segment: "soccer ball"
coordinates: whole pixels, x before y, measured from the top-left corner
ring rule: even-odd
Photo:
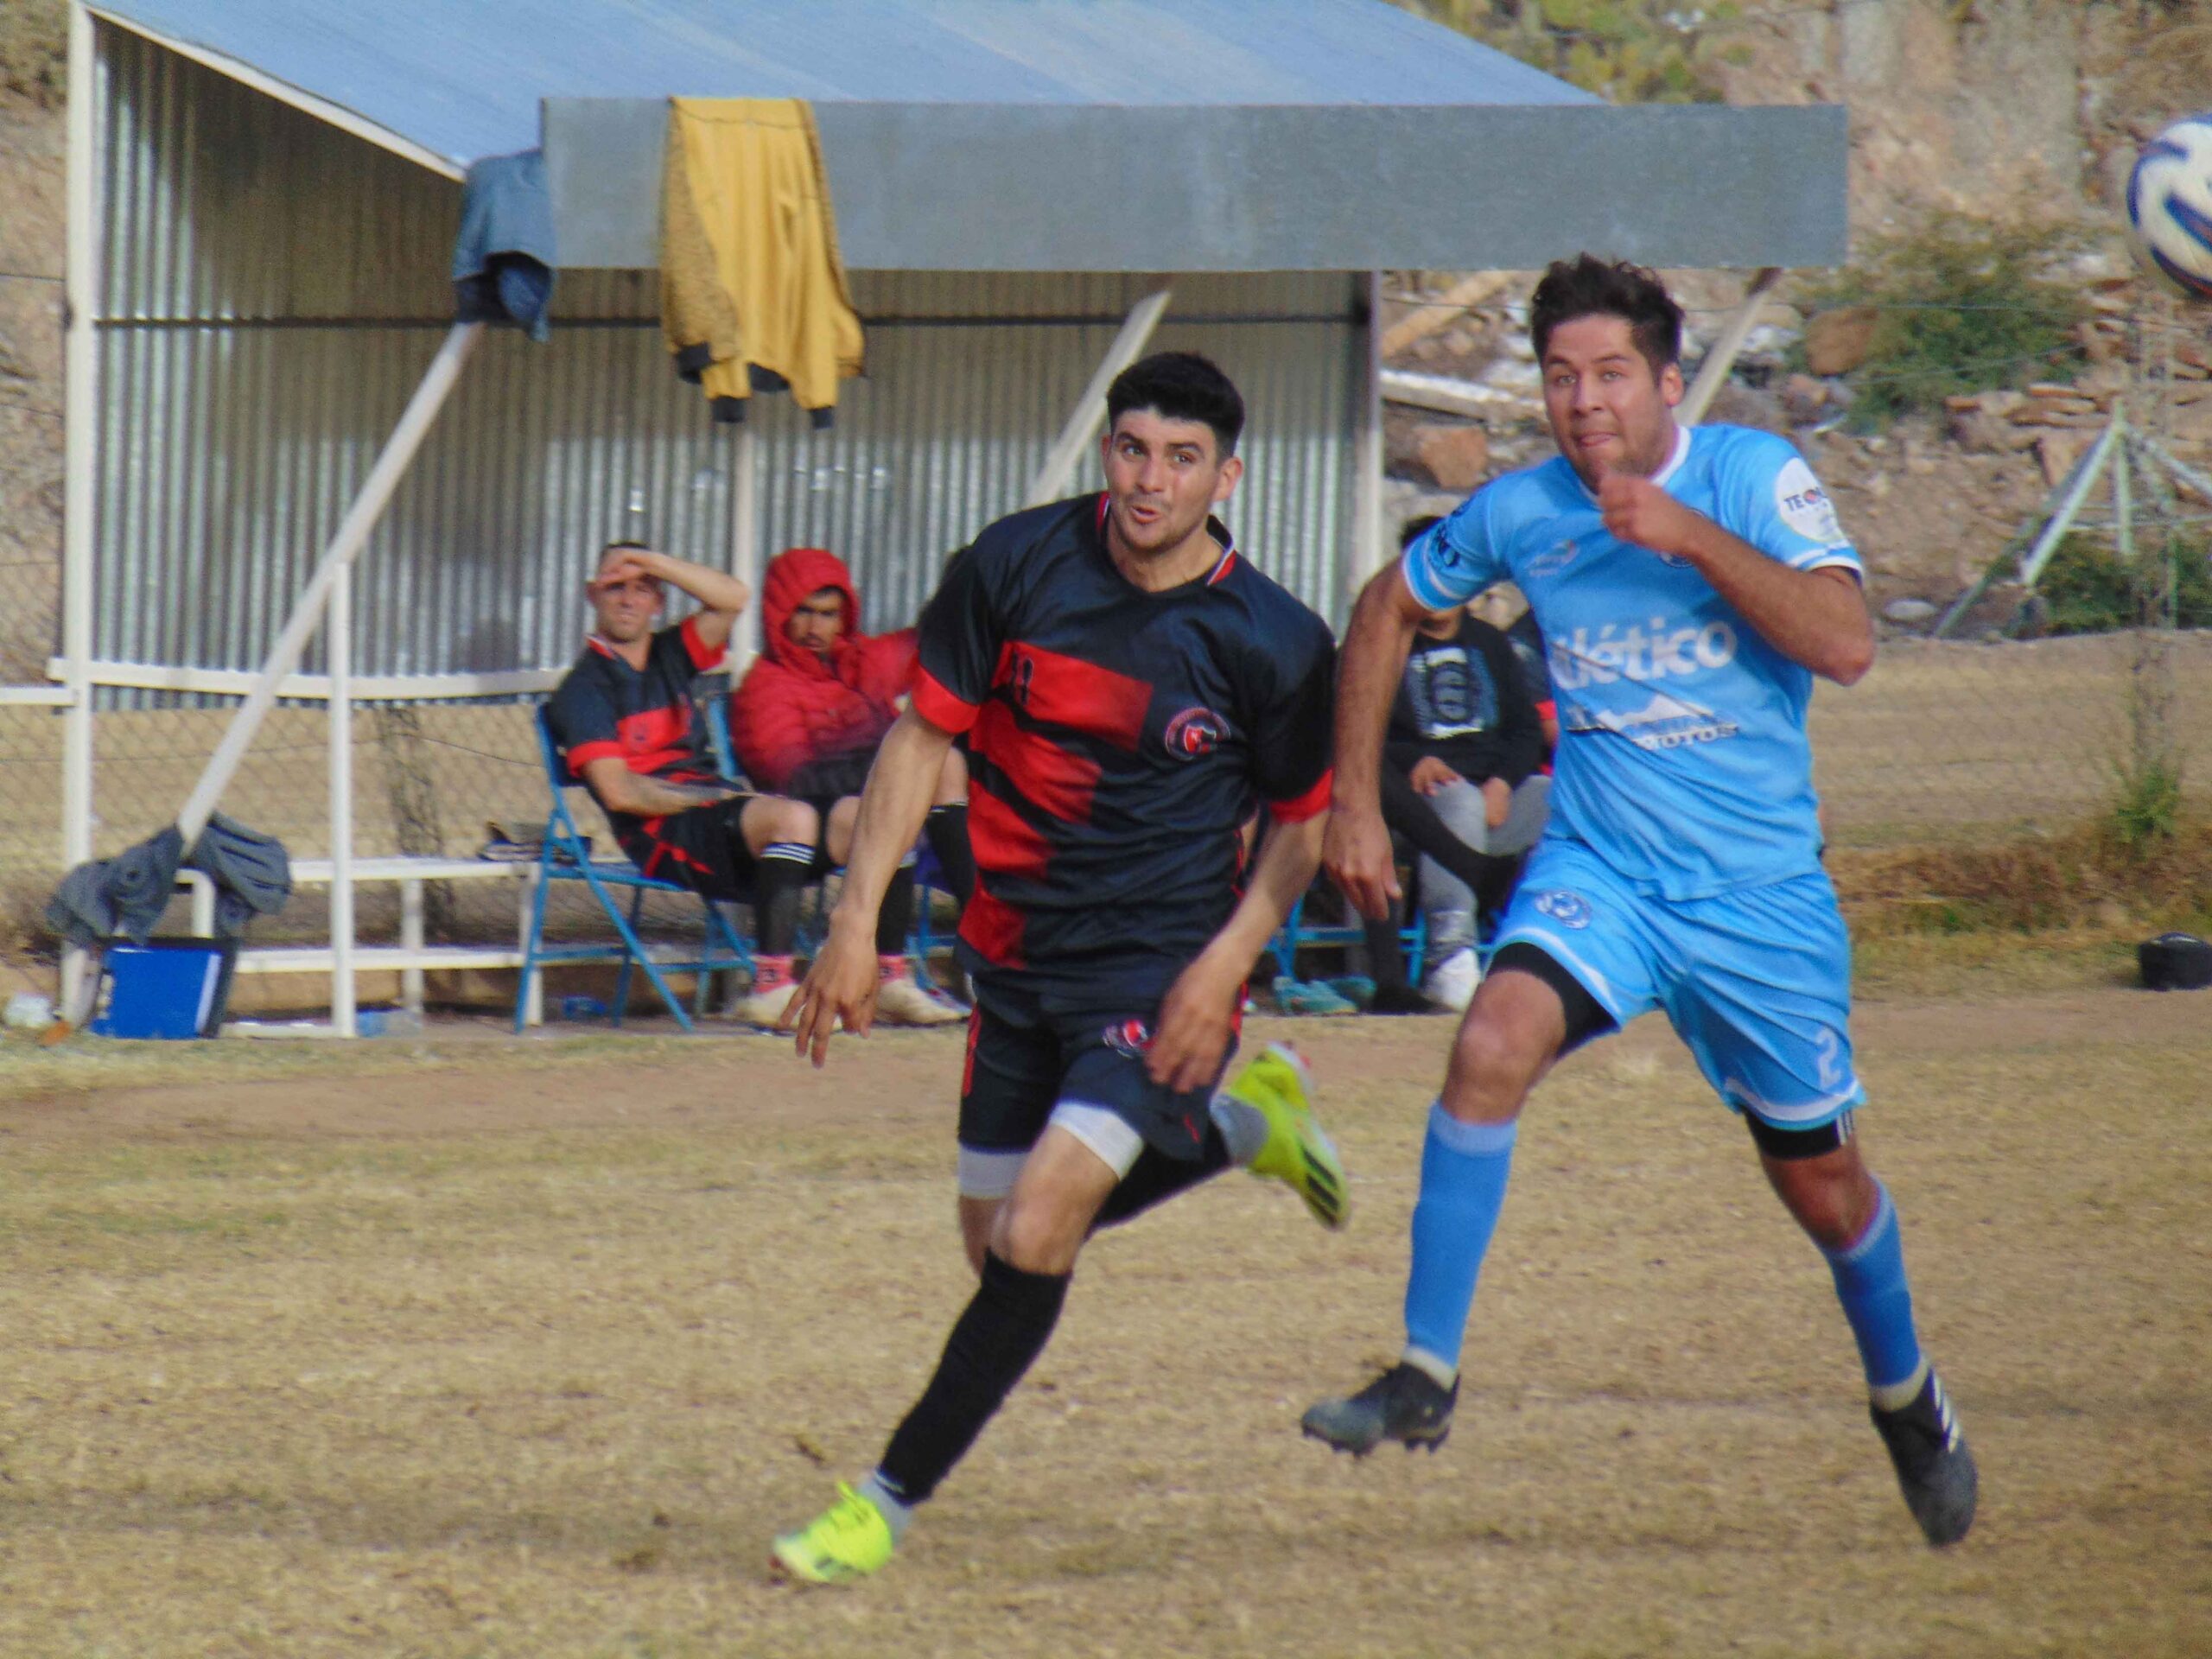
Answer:
[[[2177,121],[2144,147],[2129,178],[2126,205],[2131,238],[2139,258],[2192,298],[2212,299],[2212,113]]]

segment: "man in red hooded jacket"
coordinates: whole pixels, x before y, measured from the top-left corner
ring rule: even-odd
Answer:
[[[823,826],[823,849],[832,864],[842,864],[869,766],[913,681],[917,662],[914,629],[872,637],[858,631],[858,597],[846,564],[827,550],[795,547],[776,556],[763,573],[763,652],[748,670],[730,702],[732,737],[740,763],[756,786],[815,804]],[[915,980],[904,950],[914,903],[914,874],[911,857],[887,893],[876,931],[882,984],[878,1011],[893,1023],[931,1026],[962,1019],[957,1007]],[[948,754],[925,830],[950,889],[963,906],[974,883],[974,865],[967,837],[965,764],[957,750]]]

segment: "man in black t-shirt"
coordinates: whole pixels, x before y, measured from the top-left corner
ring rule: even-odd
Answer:
[[[1520,664],[1504,632],[1461,609],[1431,616],[1419,625],[1393,705],[1385,744],[1385,765],[1405,779],[1459,842],[1491,862],[1492,873],[1510,876],[1509,861],[1535,843],[1545,823],[1549,784],[1540,770],[1545,758],[1544,734]],[[1424,995],[1437,1006],[1464,1011],[1480,977],[1474,948],[1484,887],[1505,886],[1495,879],[1473,886],[1435,857],[1424,852],[1419,865],[1419,901],[1427,925]]]
[[[980,1287],[955,1327],[932,1381],[893,1437],[878,1468],[809,1527],[775,1540],[775,1560],[792,1576],[817,1581],[859,1578],[885,1565],[906,1522],[965,1451],[1050,1337],[1084,1237],[1236,1162],[1290,1184],[1325,1225],[1344,1220],[1344,1171],[1306,1106],[1303,1068],[1287,1050],[1270,1049],[1214,1095],[1236,1038],[1243,986],[1254,963],[1313,874],[1329,798],[1333,643],[1323,621],[1245,560],[1211,512],[1236,487],[1243,405],[1232,384],[1206,359],[1171,352],[1136,363],[1109,389],[1104,492],[1002,518],[957,556],[920,623],[920,671],[910,708],[884,740],[868,784],[843,893],[791,1016],[801,1051],[822,1064],[836,1020],[864,1033],[874,1017],[873,917],[899,858],[922,825],[945,752],[961,733],[970,743],[969,829],[978,879],[959,934],[976,995],[959,1129],[960,1217]],[[1264,804],[1272,820],[1247,868],[1243,828]]]
[[[546,718],[568,766],[605,810],[617,842],[644,874],[684,885],[713,899],[751,902],[758,917],[753,987],[731,1012],[749,1023],[772,1027],[797,992],[791,966],[801,893],[814,861],[820,827],[816,810],[802,802],[751,792],[719,777],[690,693],[696,677],[721,666],[734,624],[750,597],[747,585],[736,577],[629,542],[608,546],[586,589],[597,626],[547,707]],[[654,631],[667,586],[675,586],[702,607],[674,626]]]

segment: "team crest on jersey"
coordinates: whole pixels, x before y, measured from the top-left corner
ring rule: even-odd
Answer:
[[[1162,737],[1169,753],[1179,759],[1189,760],[1211,753],[1229,734],[1228,721],[1212,710],[1201,706],[1186,709],[1170,719]]]
[[[1538,893],[1534,900],[1535,910],[1567,928],[1575,930],[1586,928],[1592,919],[1592,909],[1588,902],[1579,894],[1570,891],[1554,889]]]
[[[1531,560],[1528,570],[1532,576],[1545,577],[1559,573],[1573,563],[1580,550],[1574,540],[1568,537],[1557,543],[1551,549]]]
[[[1153,1036],[1147,1023],[1140,1019],[1132,1017],[1104,1028],[1103,1038],[1107,1046],[1126,1058],[1135,1059],[1142,1058],[1148,1049]]]

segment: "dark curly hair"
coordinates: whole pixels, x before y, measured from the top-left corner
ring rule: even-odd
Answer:
[[[1218,456],[1224,460],[1233,454],[1245,422],[1245,407],[1240,393],[1224,372],[1207,357],[1191,352],[1162,352],[1147,356],[1125,369],[1109,387],[1108,397],[1109,428],[1130,410],[1152,410],[1167,419],[1201,422],[1214,430]]]
[[[1530,305],[1531,339],[1538,363],[1543,362],[1552,333],[1564,323],[1592,315],[1616,315],[1629,323],[1632,340],[1656,375],[1680,359],[1683,312],[1653,271],[1626,261],[1605,262],[1586,252],[1571,260],[1553,261],[1535,288]]]

